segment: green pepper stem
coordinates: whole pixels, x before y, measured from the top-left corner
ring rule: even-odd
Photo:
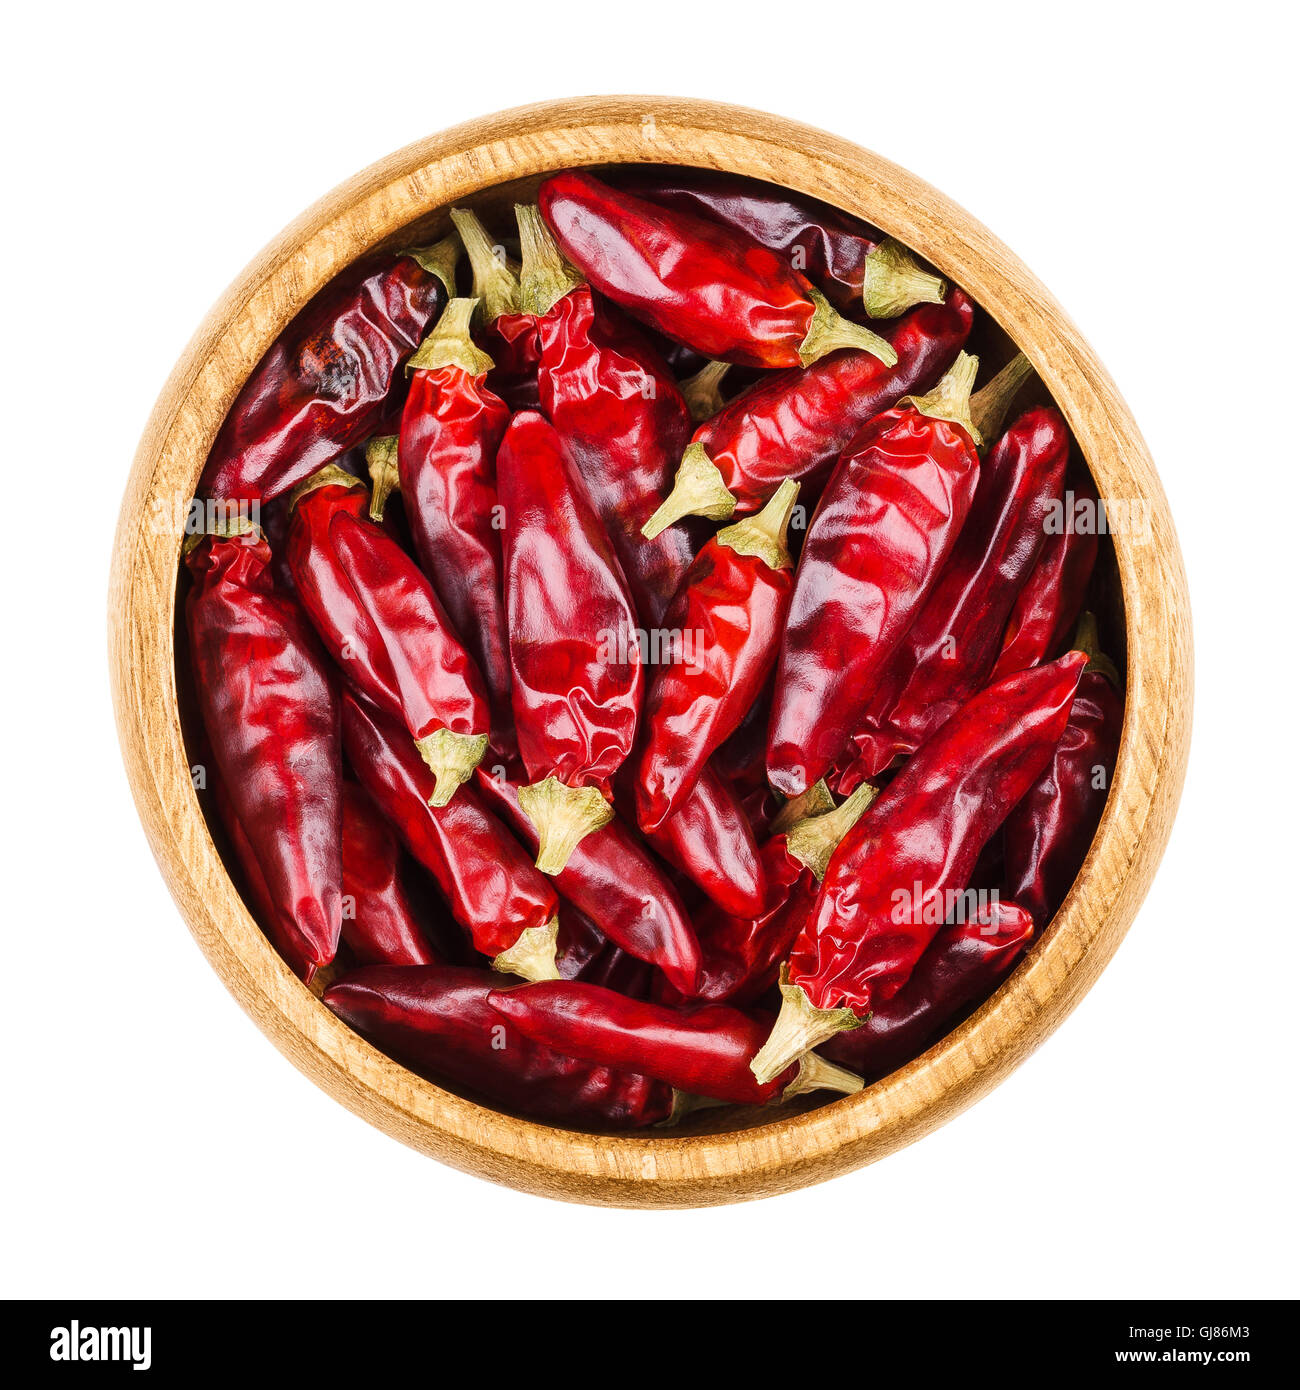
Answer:
[[[978,369],[978,357],[962,351],[933,390],[923,395],[903,397],[896,408],[908,406],[929,417],[944,419],[959,425],[967,431],[977,449],[982,445],[982,437],[970,415],[971,391]]]
[[[858,1074],[832,1063],[811,1051],[804,1054],[800,1061],[799,1071],[782,1093],[781,1101],[788,1101],[801,1094],[821,1090],[829,1090],[844,1094],[853,1094],[863,1089],[864,1081]]]
[[[727,1106],[731,1102],[674,1089],[672,1095],[672,1107],[669,1115],[664,1120],[657,1122],[656,1128],[671,1128],[677,1126],[684,1117],[702,1110]]]
[[[413,260],[427,272],[434,275],[442,282],[449,298],[456,295],[455,271],[461,252],[461,243],[455,235],[449,235],[436,243],[425,247],[407,249],[401,253]]]
[[[522,264],[520,279],[520,312],[540,317],[566,294],[585,283],[584,279],[566,263],[536,204],[517,204],[515,210],[520,236]]]
[[[503,249],[494,244],[479,218],[470,209],[452,208],[450,216],[466,252],[472,272],[472,294],[481,301],[484,320],[489,323],[504,314],[519,312],[520,290],[517,267],[501,254]]]
[[[641,535],[651,541],[670,525],[688,516],[699,516],[714,520],[725,520],[735,512],[736,498],[727,488],[721,472],[711,460],[702,443],[693,441],[685,450],[677,471],[671,492],[642,528]]]
[[[853,323],[839,315],[820,292],[810,286],[805,291],[816,308],[804,340],[799,349],[800,362],[806,367],[828,354],[840,349],[850,348],[869,352],[888,366],[895,366],[898,354],[887,341],[869,329]]]
[[[328,486],[340,486],[348,488],[366,486],[360,479],[334,464],[328,464],[318,470],[296,486],[288,495],[287,508],[290,515],[304,496],[317,489]]]
[[[541,872],[552,875],[561,873],[579,842],[587,835],[605,827],[614,816],[613,808],[596,787],[572,788],[552,776],[519,789],[518,803],[537,831],[539,844],[536,866]]]
[[[780,979],[781,1009],[768,1040],[751,1061],[750,1068],[760,1084],[771,1082],[802,1056],[837,1033],[860,1027],[864,1021],[847,1008],[824,1010],[813,1006],[802,988],[790,983],[788,965],[782,965]]]
[[[785,833],[799,821],[823,815],[836,809],[836,803],[825,780],[821,779],[785,803],[769,824],[769,833],[773,835]]]
[[[732,549],[739,554],[756,556],[774,570],[791,567],[792,562],[787,543],[789,523],[799,493],[799,483],[787,478],[759,512],[719,531],[714,539],[718,544]]]
[[[1024,354],[1018,352],[992,379],[971,396],[969,404],[969,415],[985,447],[989,446],[999,431],[1012,402],[1026,379],[1032,374],[1032,366]]]
[[[514,944],[494,957],[492,961],[492,969],[534,982],[561,978],[556,963],[556,951],[559,919],[557,915],[544,925],[523,930]]]
[[[448,303],[432,332],[425,338],[406,365],[407,374],[417,370],[433,371],[448,366],[458,367],[470,378],[484,377],[494,366],[492,358],[472,341],[470,334],[473,315],[480,302],[477,298],[453,298]]]
[[[834,852],[847,834],[879,795],[879,789],[864,781],[839,806],[824,814],[810,814],[790,826],[786,833],[787,852],[812,872],[819,882],[823,880]]]
[[[487,735],[458,734],[444,728],[415,741],[416,746],[426,764],[434,775],[435,789],[429,800],[429,805],[435,808],[446,806],[452,798],[459,786],[469,778],[483,757],[487,746]]]
[[[399,462],[399,435],[373,437],[366,446],[366,463],[371,482],[371,499],[369,513],[371,520],[382,523],[387,500],[391,493],[400,488]]]
[[[1117,666],[1101,649],[1097,620],[1095,614],[1086,610],[1079,618],[1072,644],[1073,649],[1084,653],[1087,658],[1086,670],[1094,670],[1105,676],[1117,689],[1123,686]]]
[[[893,238],[886,238],[864,259],[863,304],[866,314],[873,318],[893,318],[918,303],[943,303],[947,285],[942,278],[924,269],[909,250]]]
[[[680,388],[688,408],[692,421],[698,424],[710,418],[723,408],[724,403],[720,389],[721,382],[731,367],[730,363],[719,361],[710,361],[694,375],[682,382]]]

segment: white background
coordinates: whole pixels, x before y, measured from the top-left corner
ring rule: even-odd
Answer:
[[[689,4],[279,5],[20,7],[6,20],[3,376],[9,485],[3,525],[6,944],[3,987],[3,1292],[13,1295],[594,1296],[1295,1296],[1295,1276],[1296,756],[1297,379],[1294,202],[1294,8],[1283,6],[970,4],[753,6]],[[1172,503],[1190,574],[1197,643],[1196,737],[1181,812],[1155,885],[1117,959],[1061,1030],[993,1095],[933,1136],[868,1170],[780,1199],[726,1209],[664,1214],[581,1209],[520,1195],[433,1164],[352,1117],[283,1060],[227,995],[189,937],[150,857],[118,757],[105,668],[105,595],[115,514],[136,441],[166,374],[212,301],[260,247],[319,194],[395,148],[472,116],[538,99],[598,92],[698,95],[769,109],[868,145],[933,182],[991,227],[1050,285],[1110,367],[1146,433]]]

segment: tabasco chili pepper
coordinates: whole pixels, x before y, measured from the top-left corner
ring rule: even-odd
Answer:
[[[1036,564],[1013,607],[991,677],[994,681],[1054,656],[1064,646],[1082,610],[1099,549],[1099,539],[1096,527],[1080,529],[1065,515],[1060,526],[1047,532]],[[1072,477],[1068,491],[1073,493],[1079,504],[1096,509],[1100,506],[1090,480]]]
[[[653,167],[617,171],[616,183],[655,203],[718,221],[782,256],[795,269],[805,273],[840,310],[864,309],[869,317],[893,318],[916,303],[942,303],[945,287],[941,278],[924,270],[910,252],[891,239],[826,204],[755,179],[708,170]]]
[[[335,957],[341,930],[341,760],[339,699],[327,659],[297,604],[274,588],[269,547],[258,529],[236,520],[230,533],[199,537],[186,554],[192,581],[186,600],[186,620],[200,711],[226,796],[243,836],[250,869],[255,864],[283,951],[305,980]]]
[[[422,965],[439,963],[441,958],[418,923],[400,876],[401,850],[397,838],[368,795],[355,784],[347,781],[343,787],[342,879],[344,908],[341,934],[359,964]]]
[[[637,1001],[598,986],[577,982],[559,981],[491,992],[488,1005],[530,1039],[566,1055],[622,1071],[634,1066],[681,1091],[734,1103],[759,1104],[821,1088],[848,1094],[861,1089],[861,1078],[809,1054],[764,1084],[756,1083],[747,1063],[766,1034],[770,1020],[722,1005],[707,1005],[686,1013],[652,1003]]]
[[[538,868],[558,874],[581,839],[613,818],[609,783],[635,742],[643,685],[637,618],[624,576],[596,514],[569,466],[554,428],[539,414],[527,411],[513,418],[498,453],[498,492],[504,511],[503,541],[513,700],[520,754],[534,782],[520,790],[519,801],[539,834]]]
[[[482,758],[488,740],[489,712],[481,675],[453,632],[448,617],[418,566],[381,527],[367,518],[368,498],[363,483],[329,466],[302,483],[293,500],[287,557],[299,600],[350,684],[405,726],[435,778],[431,805],[446,805]]]
[[[1074,647],[1088,654],[1088,664],[1080,681],[1067,726],[1045,770],[1007,819],[1003,834],[1004,856],[1003,891],[1027,908],[1039,928],[1047,924],[1064,900],[1085,859],[1100,820],[1115,767],[1123,721],[1123,704],[1118,670],[1100,650],[1095,617],[1086,612],[1075,635]]]
[[[1086,657],[1075,651],[1055,662],[1008,678],[975,696],[912,758],[840,844],[830,862],[814,911],[798,936],[782,976],[782,1011],[772,1035],[751,1064],[761,1082],[777,1074],[794,1058],[840,1031],[857,1027],[871,1010],[897,993],[949,914],[949,899],[965,890],[984,845],[1042,772],[1064,730]]]
[[[454,288],[454,269],[459,249],[453,237],[435,245],[354,267],[319,293],[293,321],[267,353],[233,403],[210,454],[199,485],[201,493],[223,499],[266,500],[286,492],[374,432],[401,364],[414,350]]]
[[[635,835],[616,818],[580,841],[553,882],[560,893],[594,921],[612,942],[637,958],[657,966],[678,992],[690,996],[696,988],[700,966],[700,950],[696,935],[677,891]],[[497,813],[534,853],[538,845],[537,830],[520,805],[524,770],[507,767],[492,773],[480,767],[477,786]]]
[[[858,755],[848,778],[875,777],[898,755],[912,753],[973,694],[986,684],[999,652],[1008,615],[1035,564],[1043,542],[1045,523],[1062,487],[1069,450],[1069,433],[1059,412],[1052,407],[1035,407],[1019,417],[984,459],[968,518],[938,581],[908,631],[878,675],[853,740]]]
[[[945,1032],[969,1006],[987,997],[1020,958],[1033,935],[1034,921],[1022,906],[1002,900],[991,903],[987,915],[945,925],[918,961],[910,978],[890,1000],[876,1006],[860,1027],[836,1035],[822,1046],[829,1058],[870,1077],[883,1076],[911,1060]]]
[[[661,207],[613,188],[583,172],[567,171],[545,179],[537,195],[541,211],[564,252],[597,290],[661,332],[711,358],[757,367],[806,366],[838,348],[852,347],[870,351],[892,366],[895,351],[878,335],[841,317],[824,297],[780,255],[718,224],[695,215]]]
[[[437,1083],[448,1082],[487,1100],[533,1118],[593,1128],[626,1129],[657,1123],[667,1118],[672,1108],[672,1089],[663,1082],[584,1063],[527,1039],[486,1002],[502,977],[483,970],[436,965],[421,967],[367,967],[350,972],[325,991],[324,1002],[348,1024],[398,1060]]]
[[[493,747],[505,754],[514,750],[513,721],[510,700],[510,671],[503,590],[503,567],[495,475],[496,454],[510,417],[509,408],[483,383],[493,363],[470,339],[470,323],[477,299],[453,298],[435,328],[407,365],[411,383],[402,419],[397,466],[406,513],[419,562],[483,678],[491,707]]]
[[[979,473],[977,443],[967,410],[977,360],[963,352],[932,394],[904,400],[868,424],[842,456],[808,528],[778,663],[767,757],[769,782],[786,796],[795,796],[828,773],[849,743],[877,679],[934,587],[969,512]]]
[[[689,412],[671,372],[649,343],[620,316],[595,304],[591,290],[563,261],[535,205],[516,207],[522,254],[521,290],[523,306],[535,316],[538,353],[537,380],[541,408],[557,431],[565,453],[612,542],[644,626],[657,627],[695,552],[692,538],[682,526],[665,532],[648,544],[639,534],[669,483],[691,429]]]
[[[348,692],[344,698],[343,733],[349,764],[414,857],[432,874],[458,922],[471,936],[476,949],[491,959],[494,968],[535,979],[555,976],[558,900],[550,881],[535,869],[524,850],[484,803],[473,785],[463,787],[452,801],[438,808],[428,800],[432,776],[398,726]]]
[[[755,516],[721,530],[705,546],[687,574],[664,622],[668,629],[691,636],[691,657],[661,664],[655,671],[646,702],[645,739],[637,774],[637,816],[642,829],[653,834],[685,804],[711,755],[735,729],[761,692],[774,663],[795,580],[786,537],[799,485],[783,483],[766,508]]]
[[[644,530],[649,535],[685,516],[698,515],[720,520],[756,511],[786,477],[799,481],[809,499],[816,500],[836,460],[862,427],[905,394],[927,391],[937,383],[967,339],[973,320],[973,305],[961,291],[953,288],[945,304],[914,309],[890,329],[888,336],[899,360],[890,368],[868,352],[836,352],[807,368],[774,373],[731,401],[699,425],[683,455],[672,488]]]

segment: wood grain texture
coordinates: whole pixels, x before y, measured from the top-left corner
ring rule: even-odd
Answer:
[[[1050,294],[996,238],[936,190],[881,158],[825,133],[761,113],[698,101],[631,97],[580,99],[521,108],[457,127],[390,156],[313,205],[254,260],[208,315],[162,391],[135,458],[118,523],[110,595],[110,652],[118,730],[131,785],[154,854],[189,927],[219,976],[268,1037],[306,1074],[365,1119],[428,1155],[495,1181],[556,1198],[611,1205],[682,1207],[755,1198],[819,1181],[883,1156],[942,1124],[990,1090],[1062,1021],[1108,962],[1136,914],[1167,842],[1184,776],[1192,721],[1192,637],[1186,583],[1171,516],[1147,448],[1112,380]],[[1128,653],[1127,713],[1117,770],[1098,837],[1068,901],[1026,960],[992,1000],[921,1058],[858,1095],[800,1113],[751,1114],[738,1132],[603,1137],[563,1131],[496,1113],[433,1086],[386,1058],[341,1023],[282,964],[244,907],[211,840],[190,781],[177,710],[173,632],[179,553],[178,528],[156,521],[157,508],[190,497],[219,424],[240,386],[280,330],[311,295],[360,253],[441,228],[452,203],[496,209],[546,172],[569,166],[614,162],[675,162],[755,175],[829,201],[897,236],[964,287],[1025,352],[1067,418],[1103,496],[1144,501],[1150,509],[1150,536],[1115,535]]]

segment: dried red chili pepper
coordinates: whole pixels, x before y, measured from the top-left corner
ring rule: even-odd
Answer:
[[[690,654],[657,667],[646,700],[645,737],[636,780],[638,822],[647,833],[654,833],[686,803],[712,753],[735,730],[761,691],[774,663],[795,580],[786,536],[799,485],[784,483],[760,514],[719,531],[704,547],[683,580],[681,589],[665,617],[665,627],[690,639]]]
[[[1066,423],[1054,407],[1034,407],[1019,417],[983,460],[971,509],[948,561],[911,627],[877,677],[852,740],[857,756],[839,786],[842,791],[883,771],[898,754],[911,754],[988,680],[999,652],[1008,615],[1034,567],[1044,539],[1044,527],[1063,485],[1070,444]],[[988,387],[1009,399],[1008,390],[1028,368],[1020,357]],[[976,408],[988,409],[982,391],[972,401],[972,414],[987,439],[999,423],[990,415],[982,419]]]
[[[658,967],[678,991],[689,996],[696,987],[700,966],[699,943],[677,892],[641,843],[616,817],[602,828],[582,838],[553,882],[560,893],[589,917],[610,940],[630,954]],[[537,830],[520,805],[522,769],[502,769],[491,774],[480,767],[477,784],[489,803],[534,853],[538,845]]]
[[[1012,902],[993,902],[983,920],[960,921],[944,927],[919,960],[910,978],[890,1000],[876,1006],[860,1027],[837,1035],[822,1046],[826,1056],[871,1077],[883,1076],[910,1061],[944,1033],[970,1004],[988,997],[1020,957],[1033,935],[1034,925],[1028,911]]]
[[[828,485],[807,532],[778,663],[767,757],[769,782],[786,796],[795,796],[826,775],[847,747],[876,681],[934,587],[968,514],[979,474],[978,443],[967,410],[977,360],[963,352],[933,393],[907,399],[877,417],[850,443]]]
[[[490,716],[482,678],[457,638],[428,580],[401,547],[367,516],[368,496],[364,484],[329,466],[300,484],[293,501],[288,558],[299,600],[351,685],[406,727],[434,776],[433,805],[446,805],[480,761],[486,748]]]
[[[398,840],[367,794],[352,782],[343,785],[342,880],[344,907],[342,923],[342,937],[360,964],[416,965],[437,964],[442,959],[419,925],[400,877],[401,852]]]
[[[436,965],[420,967],[364,967],[341,978],[324,993],[324,1002],[342,1019],[390,1055],[436,1083],[442,1080],[471,1091],[487,1100],[533,1118],[594,1128],[634,1128],[660,1122],[670,1115],[673,1099],[670,1086],[646,1077],[580,1062],[527,1039],[486,1002],[502,978],[485,971]]]
[[[782,1012],[774,1031],[752,1065],[759,1080],[769,1079],[798,1055],[840,1031],[856,1027],[875,1006],[896,994],[953,908],[948,899],[965,892],[981,850],[1047,764],[1064,729],[1086,657],[1074,651],[1055,663],[1010,677],[973,697],[908,763],[836,849],[813,912],[796,941],[782,976]]]
[[[565,265],[535,205],[516,207],[522,252],[521,303],[535,317],[538,352],[537,375],[539,399],[612,542],[645,627],[657,627],[696,550],[686,529],[679,526],[647,542],[639,535],[669,483],[691,431],[689,412],[672,374],[647,341],[625,321],[595,304],[591,290]]]
[[[504,511],[503,542],[514,712],[521,756],[534,782],[520,789],[519,801],[539,833],[538,868],[558,874],[581,839],[613,818],[609,781],[634,746],[643,685],[637,618],[624,576],[594,510],[573,476],[554,428],[538,414],[527,411],[513,418],[498,453],[498,492]]]
[[[1088,852],[1104,808],[1117,757],[1124,712],[1118,670],[1100,650],[1095,619],[1089,612],[1083,616],[1073,644],[1088,655],[1088,664],[1078,686],[1068,724],[1045,771],[1009,816],[1004,827],[1004,892],[1025,906],[1041,929],[1061,906]]]
[[[483,382],[493,363],[470,339],[470,322],[477,299],[452,299],[436,327],[407,364],[411,385],[402,418],[398,459],[400,487],[419,562],[484,679],[491,707],[493,748],[508,755],[514,747],[510,693],[510,671],[503,590],[503,568],[495,474],[496,454],[511,415],[506,405]],[[376,486],[372,499],[371,518],[382,515],[384,498]]]
[[[994,680],[1035,665],[1060,652],[1080,615],[1098,554],[1099,540],[1096,528],[1078,529],[1068,516],[1063,516],[1061,527],[1047,533],[1035,567],[1019,595],[1008,620],[1002,646],[990,678]],[[1095,514],[1100,505],[1090,482],[1082,478],[1071,482],[1070,490],[1081,505]]]
[[[608,989],[578,982],[556,981],[491,992],[488,1005],[535,1042],[590,1063],[622,1070],[635,1066],[680,1091],[734,1103],[761,1104],[823,1088],[849,1094],[861,1089],[862,1079],[810,1053],[763,1085],[756,1083],[747,1063],[767,1033],[770,1020],[722,1005],[707,1005],[687,1013],[626,997]]]
[[[852,347],[870,351],[892,366],[894,350],[876,334],[839,316],[824,296],[780,256],[710,220],[662,207],[615,189],[582,172],[568,171],[545,179],[537,195],[541,211],[565,254],[598,290],[664,334],[711,358],[758,367],[802,367],[839,348]]]
[[[719,520],[756,511],[786,477],[798,481],[814,502],[836,460],[862,427],[906,394],[932,389],[964,345],[973,323],[973,304],[960,290],[953,288],[946,304],[916,308],[891,328],[888,335],[899,361],[891,368],[867,352],[842,352],[826,357],[810,367],[773,374],[741,394],[698,426],[683,455],[671,489],[645,529],[649,535],[685,516],[697,515]]]
[[[891,319],[916,303],[941,303],[945,292],[943,279],[924,270],[910,252],[896,242],[826,203],[802,197],[774,184],[710,170],[654,167],[619,170],[616,183],[657,204],[710,218],[783,255],[788,263],[808,276],[840,310],[864,309],[869,317]]]
[[[247,849],[275,915],[267,927],[276,931],[285,954],[306,981],[336,954],[341,928],[341,768],[339,699],[326,658],[296,603],[274,589],[270,549],[260,531],[236,521],[232,534],[199,537],[186,556],[192,582],[186,601],[186,620],[199,706],[223,787]]]
[[[319,293],[289,325],[265,355],[232,405],[210,454],[199,485],[202,493],[220,498],[264,501],[287,491],[375,431],[400,365],[417,345],[454,288],[454,269],[459,250],[453,237],[434,245],[377,262],[371,259],[351,269]]]
[[[473,785],[465,786],[450,803],[437,808],[428,800],[432,775],[396,725],[349,693],[344,695],[343,734],[348,760],[358,778],[415,858],[432,874],[458,922],[471,934],[475,948],[491,959],[493,968],[535,979],[555,977],[558,900],[550,881],[533,867],[521,846],[488,808]]]

